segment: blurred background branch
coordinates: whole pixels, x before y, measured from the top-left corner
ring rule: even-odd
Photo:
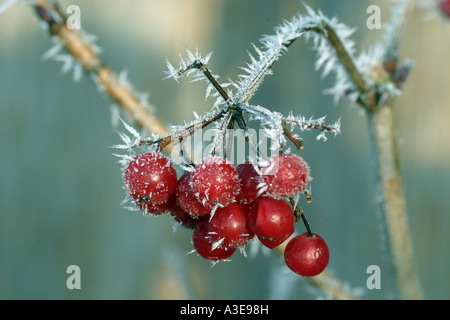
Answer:
[[[155,116],[151,110],[153,106],[145,105],[131,86],[120,83],[118,75],[102,61],[95,49],[86,40],[80,32],[73,28],[69,28],[67,24],[67,17],[56,1],[40,0],[34,0],[29,3],[34,9],[39,20],[46,28],[51,36],[56,37],[68,53],[74,57],[91,79],[93,79],[100,89],[104,90],[112,100],[116,102],[133,121],[137,126],[149,133],[151,132],[157,135],[163,135],[167,132],[167,128],[159,118]]]

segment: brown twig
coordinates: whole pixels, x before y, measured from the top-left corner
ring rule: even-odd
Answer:
[[[141,139],[135,146],[138,147],[144,145],[149,145],[158,144],[160,149],[164,149],[170,145],[178,143],[190,136],[196,131],[202,129],[206,127],[212,123],[222,118],[227,112],[227,106],[221,109],[212,113],[205,119],[200,120],[193,123],[187,127],[182,129],[166,135],[156,140],[152,139]]]
[[[351,80],[360,93],[364,93],[368,91],[367,86],[362,76],[356,67],[352,59],[334,30],[332,27],[326,24],[324,27],[324,32],[321,32],[323,36],[327,39],[329,43],[333,48],[340,62],[347,72],[348,75]]]
[[[97,82],[114,101],[127,113],[140,128],[148,132],[163,135],[167,133],[167,128],[161,120],[150,112],[148,108],[141,103],[139,97],[127,87],[119,84],[118,77],[116,73],[104,63],[82,36],[77,30],[68,28],[66,22],[67,18],[54,1],[42,0],[35,0],[32,4],[39,19],[47,25],[50,35],[57,37],[69,54],[71,54],[89,75],[95,78]]]
[[[294,136],[291,131],[289,131],[283,124],[283,132],[286,137],[295,145],[298,150],[303,150],[304,147],[303,140]]]

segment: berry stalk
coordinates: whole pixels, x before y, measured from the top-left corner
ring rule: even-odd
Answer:
[[[292,198],[289,199],[291,205],[294,209],[294,214],[296,218],[296,222],[298,222],[299,219],[301,219],[306,229],[308,236],[308,238],[312,238],[313,236],[309,224],[303,211],[299,206],[295,204],[295,200]]]

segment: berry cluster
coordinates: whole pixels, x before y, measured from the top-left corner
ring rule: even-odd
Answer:
[[[310,180],[310,171],[306,162],[297,154],[287,154],[271,157],[263,168],[248,162],[235,166],[227,160],[216,156],[207,157],[193,167],[193,171],[185,171],[178,180],[176,170],[168,158],[155,151],[138,155],[129,162],[123,174],[124,183],[126,191],[136,205],[145,213],[154,215],[170,212],[173,218],[183,226],[194,229],[192,238],[193,246],[199,255],[207,260],[218,261],[228,259],[239,247],[243,247],[256,236],[263,245],[274,249],[293,235],[295,222],[299,220],[294,209],[283,199],[294,196],[305,189]],[[328,263],[329,257],[328,247],[321,237],[310,232],[307,226],[308,232],[292,238],[287,245],[285,252],[285,261],[289,268],[302,276],[313,276],[322,272]]]

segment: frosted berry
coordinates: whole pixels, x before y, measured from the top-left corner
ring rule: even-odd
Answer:
[[[213,239],[218,241],[221,240],[221,246],[240,245],[246,245],[254,236],[248,224],[248,210],[237,203],[232,203],[225,207],[219,207],[212,217],[209,223],[209,231]]]
[[[289,268],[296,273],[306,277],[314,276],[320,274],[325,269],[328,264],[330,255],[328,247],[325,241],[318,235],[312,232],[312,237],[308,237],[308,233],[303,233],[291,239],[285,248],[284,257],[286,263]]]
[[[282,244],[284,242],[293,234],[295,230],[294,225],[293,225],[291,230],[288,234],[287,232],[283,237],[277,238],[270,238],[258,236],[259,241],[265,246],[271,249],[275,248]]]
[[[258,174],[253,165],[249,162],[245,162],[237,166],[236,170],[237,170],[240,182],[240,187],[241,191],[236,198],[237,202],[243,205],[250,205],[258,198],[265,195],[265,192],[261,192],[261,186],[263,182],[262,177]]]
[[[123,175],[123,178],[126,191],[133,199],[142,202],[147,202],[156,205],[166,203],[174,192],[177,184],[177,175],[175,170],[169,159],[162,155],[157,153],[144,153],[135,157],[128,165]]]
[[[232,246],[226,247],[221,246],[216,242],[212,239],[209,233],[209,220],[202,220],[195,228],[192,239],[194,247],[198,254],[204,258],[210,260],[214,261],[223,260],[231,257],[236,250],[236,247]]]
[[[267,193],[274,197],[291,197],[303,190],[307,185],[310,179],[310,171],[309,167],[303,158],[295,154],[286,154],[279,156],[274,156],[268,160],[269,165],[263,168],[262,169],[263,180],[267,185]]]
[[[250,210],[249,215],[249,225],[254,234],[260,237],[269,238],[280,238],[292,235],[291,232],[295,222],[294,214],[289,204],[285,201],[281,199],[266,198],[262,198],[257,200]]]
[[[222,206],[226,206],[234,201],[240,190],[239,178],[236,169],[232,163],[220,157],[210,157],[205,159],[196,166],[192,174],[192,185],[195,193],[200,202],[205,202],[211,205],[221,204]]]
[[[180,178],[177,185],[176,190],[177,203],[183,210],[190,214],[194,216],[199,216],[208,215],[211,213],[213,206],[205,202],[203,203],[199,201],[195,195],[191,180],[192,172],[186,171]]]
[[[140,200],[135,201],[135,202],[140,209],[144,212],[148,214],[162,214],[167,213],[175,209],[176,205],[176,198],[174,193],[169,199],[168,201],[160,204],[154,204],[153,202],[143,201],[138,201]]]
[[[450,0],[438,0],[440,1],[439,6],[441,12],[448,18],[450,18]]]

